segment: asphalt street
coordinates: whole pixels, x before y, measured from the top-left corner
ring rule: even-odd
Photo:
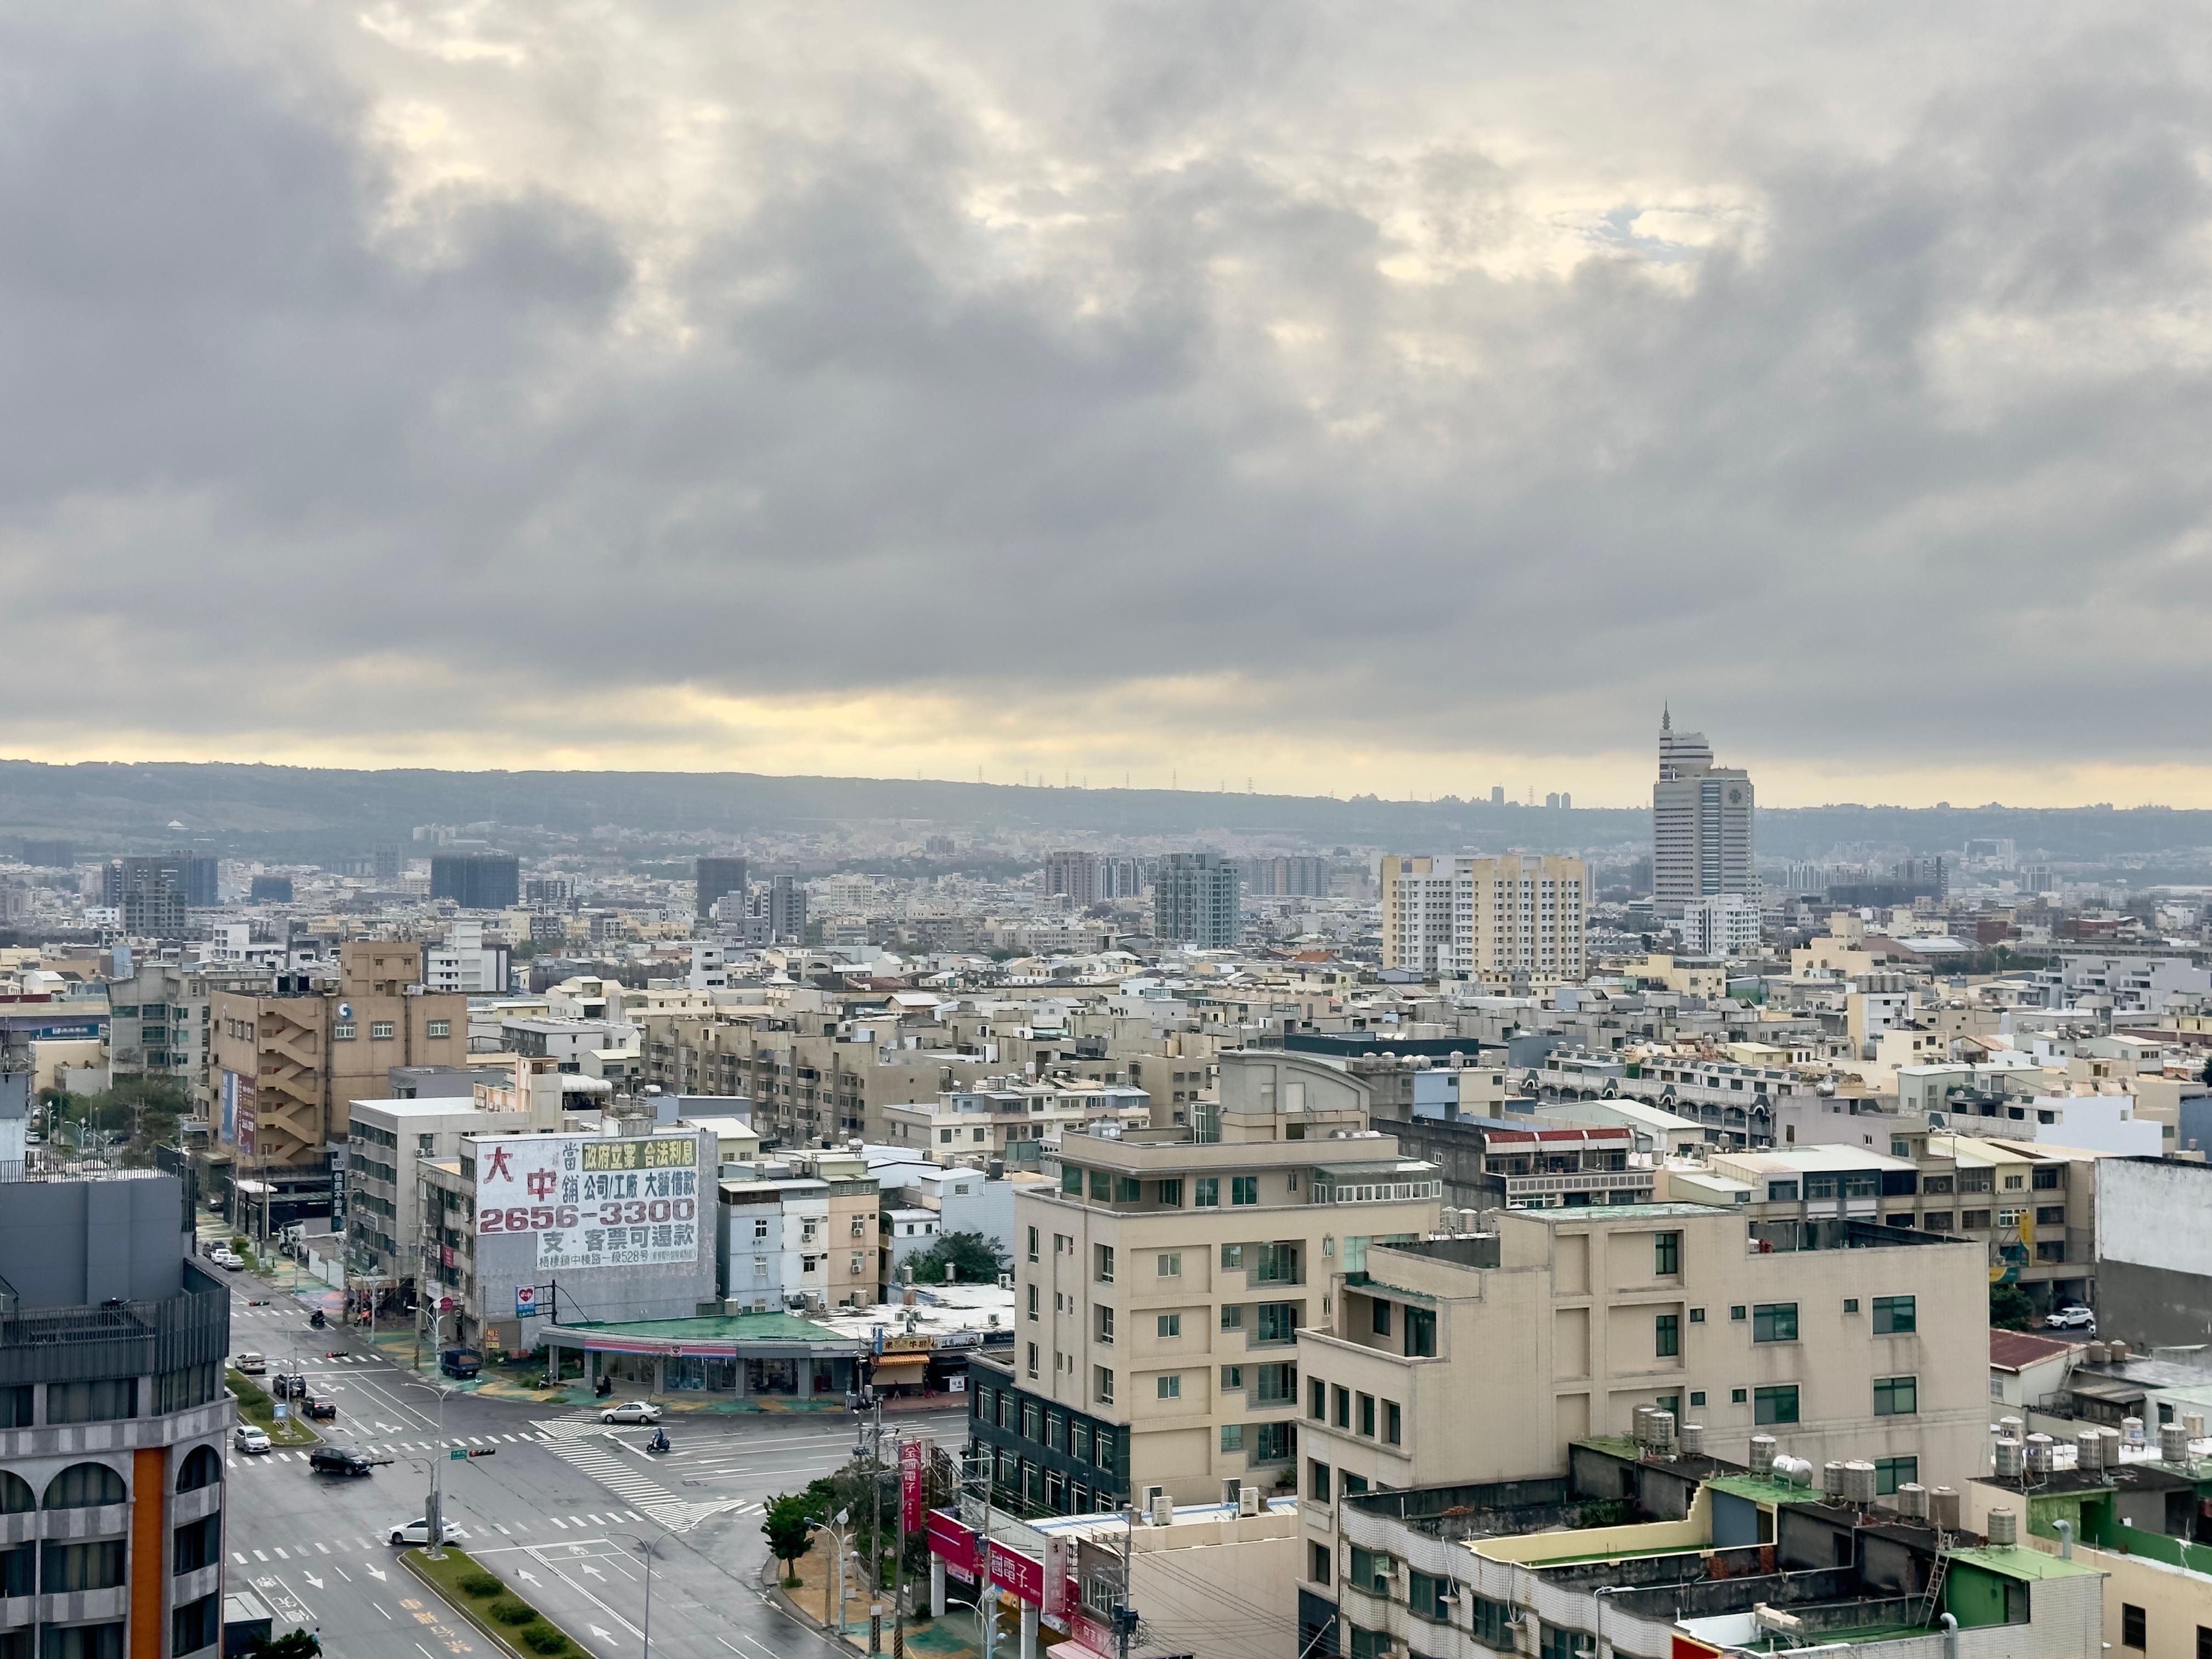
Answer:
[[[606,1427],[591,1410],[557,1410],[441,1391],[332,1330],[309,1329],[304,1306],[242,1277],[234,1283],[233,1351],[264,1353],[270,1368],[304,1370],[312,1389],[337,1405],[337,1423],[319,1425],[326,1440],[390,1459],[366,1478],[315,1475],[301,1451],[228,1455],[230,1584],[251,1586],[287,1622],[319,1627],[328,1653],[368,1659],[495,1659],[495,1647],[404,1569],[388,1530],[422,1514],[432,1464],[443,1477],[445,1516],[465,1532],[458,1545],[520,1589],[600,1659],[646,1653],[645,1548],[652,1549],[651,1650],[679,1659],[780,1659],[836,1652],[822,1637],[781,1612],[762,1590],[763,1500],[842,1465],[852,1455],[857,1425],[844,1414],[667,1414],[671,1453],[647,1454],[651,1429]],[[885,1431],[961,1443],[965,1419],[957,1409],[886,1419]],[[245,1303],[272,1295],[268,1309]]]

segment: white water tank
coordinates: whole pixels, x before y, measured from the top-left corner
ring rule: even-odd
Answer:
[[[2001,1547],[2014,1546],[2017,1542],[2017,1516],[2010,1508],[1995,1507],[1988,1512],[1986,1525],[1986,1536],[1990,1546]]]

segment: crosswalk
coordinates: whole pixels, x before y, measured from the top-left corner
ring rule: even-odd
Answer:
[[[606,1433],[589,1419],[558,1419],[537,1423],[545,1449],[588,1474],[604,1486],[644,1510],[668,1531],[686,1532],[708,1517],[720,1514],[742,1514],[758,1510],[760,1504],[734,1498],[698,1502],[683,1498],[649,1476],[632,1457],[611,1449]]]
[[[520,1433],[495,1433],[469,1437],[451,1437],[442,1439],[380,1443],[351,1443],[372,1455],[422,1453],[458,1449],[495,1447],[501,1443],[541,1443],[550,1437],[534,1431]],[[266,1453],[242,1454],[233,1449],[226,1457],[228,1467],[236,1468],[291,1462],[307,1463],[309,1455],[307,1451],[273,1449]]]
[[[592,1527],[601,1528],[623,1523],[643,1524],[645,1517],[631,1510],[610,1510],[568,1516],[546,1516],[547,1527],[534,1527],[529,1522],[453,1524],[455,1541],[473,1541],[481,1547],[489,1547],[495,1537],[552,1539],[553,1534]],[[294,1540],[288,1546],[270,1545],[265,1548],[232,1549],[232,1563],[241,1567],[279,1562],[317,1562],[327,1558],[374,1551],[388,1545],[388,1534],[335,1534],[326,1542],[319,1540]]]

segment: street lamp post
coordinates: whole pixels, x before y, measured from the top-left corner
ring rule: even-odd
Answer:
[[[439,1400],[437,1441],[433,1449],[428,1492],[426,1500],[426,1547],[429,1559],[442,1560],[442,1465],[446,1456],[443,1414],[451,1390],[443,1384],[421,1380],[408,1380],[402,1386],[434,1389]],[[433,1315],[434,1332],[437,1315]]]
[[[836,1616],[833,1631],[834,1639],[842,1647],[845,1642],[846,1595],[844,1571],[846,1553],[849,1547],[849,1510],[840,1510],[832,1522],[810,1522],[809,1530],[826,1533],[832,1538],[835,1547],[831,1566],[831,1580],[835,1586]],[[829,1623],[830,1587],[825,1584],[824,1622]]]
[[[659,1545],[674,1534],[665,1532],[648,1545],[635,1534],[620,1532],[611,1534],[636,1544],[644,1558],[645,1570],[644,1607],[642,1632],[642,1659],[650,1659],[650,1622],[652,1571],[654,1553]]]

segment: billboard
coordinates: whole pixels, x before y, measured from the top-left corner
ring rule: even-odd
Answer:
[[[698,1260],[701,1136],[696,1133],[630,1138],[540,1134],[474,1139],[477,1237],[528,1235],[534,1242],[537,1267],[546,1272],[623,1266],[692,1265]]]
[[[221,1094],[223,1138],[244,1154],[253,1155],[256,1125],[254,1079],[225,1068]]]
[[[903,1442],[899,1448],[902,1528],[911,1534],[923,1528],[926,1487],[925,1474],[926,1443],[916,1439]]]

